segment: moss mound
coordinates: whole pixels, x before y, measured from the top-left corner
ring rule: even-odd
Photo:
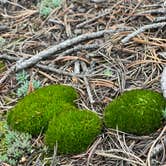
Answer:
[[[52,85],[50,86],[44,87],[37,90],[26,96],[16,104],[16,106],[10,111],[9,111],[7,119],[8,124],[12,129],[17,130],[23,132],[27,132],[33,135],[38,135],[41,131],[45,131],[47,128],[49,120],[51,119],[55,112],[57,114],[60,112],[71,110],[75,109],[73,101],[77,98],[77,94],[75,90],[71,87],[63,85]]]
[[[82,111],[76,109],[67,113],[63,113],[58,116],[56,116],[51,120],[49,124],[48,129],[46,132],[45,139],[45,143],[50,147],[48,148],[53,149],[57,141],[58,144],[58,154],[76,154],[85,151],[88,147],[94,140],[97,135],[101,132],[101,126],[102,126],[100,118],[94,113],[86,110],[82,110]]]
[[[139,135],[149,134],[153,132],[161,126],[162,122],[162,111],[165,107],[166,106],[166,102],[162,95],[156,92],[148,90],[133,90],[125,92],[123,94],[109,104],[105,109],[104,116],[104,120],[106,127],[116,129],[118,126],[118,129],[122,131]]]

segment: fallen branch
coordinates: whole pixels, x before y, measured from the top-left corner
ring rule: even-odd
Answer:
[[[59,55],[60,54],[56,54],[57,56],[62,57],[66,55],[70,54],[77,51],[84,50],[98,49],[99,47],[99,45],[95,44],[91,44],[87,45],[79,45],[73,48],[69,49],[65,51]],[[45,65],[39,65],[41,66],[37,66],[37,67],[42,69],[45,70],[54,72],[58,74],[61,74],[70,76],[74,76],[75,75],[70,73],[57,69],[56,69],[52,67],[48,67]],[[6,55],[2,54],[4,55],[0,55],[0,59],[5,59],[11,61],[17,61],[17,62],[22,58],[10,56],[8,55]],[[14,73],[15,67],[14,65],[12,68],[8,70],[5,74],[0,80],[0,84],[2,84],[13,71]],[[85,77],[81,75],[79,76],[78,74],[78,77]],[[24,60],[23,57],[22,60]]]
[[[72,76],[83,78],[86,76],[86,77],[93,76],[93,74],[89,75],[91,74],[81,74],[71,73],[64,71],[60,69],[57,69],[53,67],[45,65],[39,64],[34,65],[38,68],[43,70],[46,71],[54,72],[55,73],[69,76],[74,77]],[[0,55],[0,59],[5,59],[11,61],[19,61],[21,58],[9,56],[10,55]],[[14,72],[14,68],[15,66],[12,67],[12,68],[8,70],[4,76],[0,79],[0,84],[3,83],[4,80],[8,77],[10,73]]]
[[[29,67],[34,65],[40,61],[49,57],[56,53],[64,50],[67,49],[67,48],[82,42],[88,40],[98,38],[104,36],[105,33],[109,33],[111,34],[127,30],[129,30],[130,29],[125,27],[120,29],[114,30],[104,30],[96,32],[85,34],[75,37],[76,38],[69,39],[57,45],[42,51],[30,58],[20,63],[17,63],[15,67],[15,71],[18,71]]]
[[[64,51],[61,56],[66,55],[64,54],[70,53],[74,51],[80,50],[81,48],[88,49],[96,48],[96,46],[95,45],[87,46],[78,46],[78,48],[75,47],[65,51],[64,50],[74,45],[84,41],[92,39],[97,38],[104,36],[105,33],[107,33],[111,34],[127,30],[131,29],[126,27],[125,27],[114,30],[105,30],[81,35],[72,39],[69,39],[59,44],[48,49],[42,51],[28,59],[25,58],[20,60],[20,58],[13,57],[6,55],[0,55],[0,59],[5,59],[17,61],[17,62],[0,80],[0,84],[2,84],[10,74],[10,73],[19,71],[34,65],[38,63],[40,61],[47,58],[59,55],[58,53],[62,51]],[[37,67],[42,69],[45,70],[55,72],[59,74],[62,74],[72,76],[77,76],[73,73],[70,73],[50,67],[43,65],[36,65]],[[79,77],[84,77],[89,75],[76,75]]]
[[[123,39],[120,41],[124,44],[127,43],[130,39],[143,32],[149,29],[157,28],[162,27],[166,25],[166,22],[161,22],[163,23],[156,23],[148,25],[146,25],[140,28],[127,36]]]

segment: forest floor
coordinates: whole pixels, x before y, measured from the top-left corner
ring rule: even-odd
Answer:
[[[51,84],[66,84],[72,86],[78,90],[80,96],[76,103],[79,108],[87,109],[95,111],[101,116],[106,105],[124,91],[132,89],[149,89],[161,92],[160,79],[163,68],[166,63],[166,3],[162,0],[101,0],[84,0],[80,1],[74,0],[64,0],[60,6],[55,8],[46,16],[42,13],[37,1],[31,1],[15,0],[11,1],[1,0],[0,3],[0,106],[1,120],[5,118],[6,113],[17,103],[18,99],[23,96],[18,97],[18,91],[19,85],[16,79],[16,74],[24,70],[30,75],[29,80],[33,74],[33,79],[40,81],[41,85],[44,86]],[[55,154],[51,156],[46,153],[42,140],[42,136],[31,140],[33,147],[33,154],[26,153],[18,160],[17,165],[32,165],[36,166],[55,165],[69,165],[78,166],[91,165],[98,166],[117,165],[134,166],[139,165],[143,166],[160,165],[166,165],[166,156],[165,152],[166,140],[166,129],[164,126],[153,134],[145,136],[138,136],[111,129],[103,132],[89,148],[86,152],[78,155],[70,156],[59,156]],[[2,165],[7,166],[9,162],[1,162]],[[48,49],[53,46],[55,50]],[[37,59],[31,57],[41,57]]]

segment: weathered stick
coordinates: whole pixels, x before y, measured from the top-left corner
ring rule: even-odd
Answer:
[[[119,32],[127,30],[129,30],[130,29],[125,27],[120,29],[114,30],[104,30],[96,32],[85,34],[81,35],[71,39],[69,39],[57,45],[42,51],[30,58],[20,63],[17,63],[15,67],[15,71],[18,71],[29,67],[34,65],[40,61],[47,58],[60,51],[62,51],[74,45],[82,42],[88,40],[101,37],[106,33],[110,33],[110,34]]]
[[[148,153],[146,162],[147,166],[151,166],[151,157],[153,153],[152,153],[154,148],[156,144],[160,139],[163,135],[166,130],[166,126],[165,126],[158,137],[155,139],[151,147],[150,148],[149,152]]]
[[[73,77],[74,76],[78,77],[83,78],[86,76],[86,77],[93,76],[93,74],[89,75],[91,74],[81,74],[71,73],[58,69],[57,69],[53,67],[48,66],[39,64],[37,64],[34,66],[42,70],[47,71],[53,72],[59,74],[65,75]],[[14,57],[7,55],[0,55],[0,59],[5,59],[11,61],[19,61],[20,59],[21,58],[15,57]],[[14,67],[16,66],[11,66],[13,67],[8,70],[10,71],[7,71],[5,75],[0,79],[0,84],[8,77],[10,73],[14,72]]]
[[[130,39],[143,32],[149,29],[157,28],[162,27],[166,25],[166,22],[162,22],[160,23],[156,23],[148,25],[146,25],[140,28],[127,36],[123,39],[120,41],[124,44],[127,43]]]
[[[166,98],[166,67],[164,67],[163,72],[162,72],[160,81],[161,87],[162,92],[164,97]]]

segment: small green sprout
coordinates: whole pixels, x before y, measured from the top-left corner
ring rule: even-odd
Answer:
[[[27,94],[30,81],[29,82],[30,77],[28,73],[27,72],[23,70],[23,71],[20,72],[16,74],[16,81],[17,79],[18,83],[20,86],[17,90],[17,96],[19,97],[26,96]],[[34,80],[33,78],[32,82],[34,90],[35,89],[39,89],[37,88],[41,87],[41,82],[38,80]]]

